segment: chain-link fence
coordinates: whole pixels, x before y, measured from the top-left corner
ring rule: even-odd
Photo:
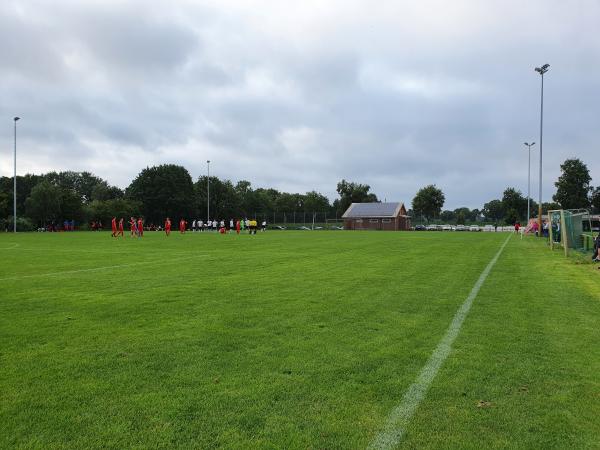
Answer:
[[[340,215],[330,212],[302,211],[281,212],[254,212],[252,218],[256,219],[259,223],[263,221],[267,222],[268,226],[276,226],[288,228],[296,228],[300,227],[329,229],[342,226],[343,221]]]

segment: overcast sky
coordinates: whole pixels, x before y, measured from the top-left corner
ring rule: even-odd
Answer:
[[[527,192],[527,153],[524,141],[538,142],[532,151],[532,197],[537,198],[539,143],[540,77],[533,68],[548,62],[551,66],[545,77],[544,200],[550,200],[562,160],[579,156],[591,170],[594,184],[600,184],[600,1],[476,1],[376,1],[331,0],[275,1],[221,0],[209,1],[1,0],[0,5],[0,119],[0,175],[12,176],[13,116],[18,115],[18,174],[65,170],[90,171],[123,188],[146,166],[164,163],[184,164],[194,179],[206,173],[206,160],[211,159],[211,174],[236,181],[247,178],[256,187],[272,187],[297,193],[315,189],[334,199],[336,183],[342,178],[368,184],[381,199],[411,201],[417,189],[433,182],[446,193],[446,208],[480,207],[510,185]]]

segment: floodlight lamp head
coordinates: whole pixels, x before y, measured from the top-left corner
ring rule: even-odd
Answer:
[[[542,70],[547,71],[550,66],[549,64],[545,64],[542,66]]]
[[[16,122],[16,121],[20,120],[20,117],[14,117],[14,121]]]

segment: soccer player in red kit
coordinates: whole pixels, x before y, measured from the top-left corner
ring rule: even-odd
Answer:
[[[124,229],[123,218],[120,218],[118,225],[118,230],[117,237],[122,236],[120,237],[124,237]]]
[[[183,234],[185,233],[186,227],[186,221],[182,218],[180,221],[180,233]]]
[[[135,219],[132,216],[130,219],[130,227],[131,237],[135,237],[137,234],[137,228]]]
[[[165,222],[165,230],[166,236],[170,236],[171,228],[171,222],[170,218],[167,217],[166,221]]]
[[[236,232],[239,236],[240,232],[240,220],[237,220],[236,223]]]
[[[139,218],[137,223],[138,229],[138,235],[139,237],[143,237],[143,222],[142,218]]]
[[[111,223],[112,228],[112,232],[111,237],[117,237],[117,228],[116,217],[113,217]]]

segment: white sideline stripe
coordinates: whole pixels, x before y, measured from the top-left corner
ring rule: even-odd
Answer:
[[[19,245],[18,243],[14,243],[9,247],[4,247],[0,248],[0,250],[9,250],[14,249],[20,246]]]
[[[49,273],[25,275],[0,278],[0,281],[17,280],[29,278],[48,277],[55,276],[68,275],[80,273],[99,271],[105,270],[116,269],[145,265],[151,265],[162,264],[166,261],[149,261],[147,262],[143,262],[127,264],[116,265],[97,267],[93,268]],[[186,260],[209,256],[205,254],[201,254],[183,258],[178,258],[177,261]]]
[[[378,450],[391,449],[398,445],[402,439],[408,425],[420,403],[424,398],[433,380],[444,362],[450,354],[451,347],[458,334],[475,298],[490,272],[513,234],[510,234],[498,251],[482,272],[468,296],[456,313],[449,327],[414,383],[408,389],[404,395],[400,404],[393,409],[384,427],[375,437],[367,448],[371,450]]]

